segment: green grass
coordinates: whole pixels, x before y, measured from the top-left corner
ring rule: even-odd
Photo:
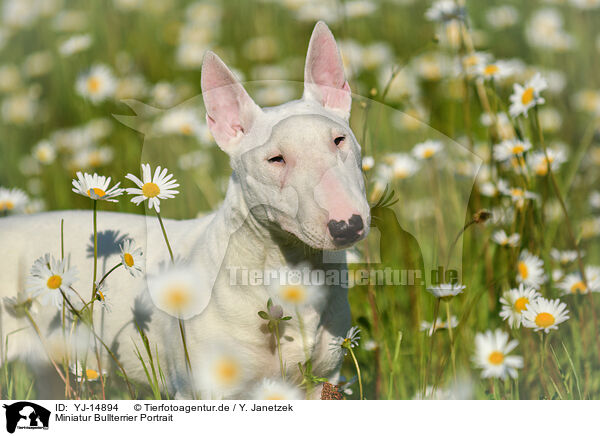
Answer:
[[[523,247],[543,258],[547,275],[557,266],[550,256],[550,248],[572,249],[565,214],[548,212],[556,208],[558,197],[549,176],[530,175],[528,180],[485,159],[485,151],[499,141],[479,121],[484,109],[473,80],[447,74],[436,80],[417,78],[408,95],[384,94],[386,80],[380,80],[382,66],[362,68],[349,79],[355,96],[351,123],[365,155],[373,156],[378,166],[390,152],[409,152],[415,144],[429,138],[442,140],[447,150],[444,159],[436,159],[436,169],[422,168],[413,178],[390,183],[399,201],[390,209],[382,209],[377,229],[383,237],[361,247],[364,261],[378,262],[374,253],[381,251],[382,265],[428,271],[447,264],[459,271],[466,291],[451,301],[450,309],[460,322],[453,332],[458,385],[471,387],[473,396],[482,399],[600,399],[600,346],[595,318],[600,318],[598,294],[563,296],[572,317],[548,336],[541,368],[539,335],[526,328],[511,330],[499,316],[501,293],[516,285],[516,258]],[[121,181],[127,172],[138,173],[140,161],[169,167],[182,185],[182,194],[163,205],[163,217],[188,219],[217,207],[223,196],[226,177],[230,174],[227,157],[218,148],[182,135],[145,136],[153,116],[130,118],[126,126],[111,115],[136,115],[134,108],[112,99],[95,106],[74,92],[77,76],[96,62],[110,64],[120,78],[140,73],[150,85],[164,80],[183,88],[181,101],[191,98],[185,105],[201,107],[199,70],[182,70],[175,61],[179,30],[184,25],[187,2],[173,1],[173,6],[163,11],[121,11],[110,1],[69,2],[64,6],[85,12],[94,42],[90,49],[63,59],[56,48],[67,34],[53,29],[53,18],[42,18],[29,28],[15,30],[1,52],[2,64],[20,66],[29,54],[48,49],[55,63],[46,75],[23,79],[21,88],[39,91],[40,110],[28,124],[0,121],[0,186],[17,187],[44,201],[48,210],[89,208],[89,201],[71,192],[71,151],[60,151],[55,161],[31,175],[23,173],[22,159],[30,154],[36,143],[59,130],[79,126],[97,118],[107,118],[112,131],[96,145],[110,145],[115,155],[109,164],[96,168],[84,167]],[[599,89],[600,56],[595,45],[599,10],[583,12],[569,6],[554,6],[564,17],[564,28],[575,38],[575,46],[566,53],[531,47],[525,36],[530,15],[547,3],[511,1],[521,17],[515,26],[495,31],[485,20],[486,11],[502,2],[467,1],[471,36],[475,36],[476,48],[499,58],[517,58],[535,70],[561,72],[565,86],[559,93],[545,91],[546,104],[540,108],[554,108],[562,118],[561,128],[544,131],[544,144],[564,143],[568,158],[555,175],[585,265],[600,265],[598,232],[586,230],[599,214],[588,203],[590,193],[598,188],[600,153],[595,115],[579,110],[573,97],[580,89]],[[366,398],[411,399],[429,385],[447,389],[454,384],[448,330],[437,331],[434,341],[419,329],[421,320],[432,321],[436,299],[421,286],[356,286],[349,291],[354,325],[361,327],[361,345],[355,351],[360,365]],[[272,2],[222,0],[218,4],[223,16],[208,45],[251,81],[255,65],[275,65],[285,69],[285,80],[278,85],[290,86],[295,97],[301,94],[302,65],[314,21],[299,21],[294,12]],[[352,39],[364,46],[381,41],[392,48],[384,63],[409,70],[424,53],[444,54],[453,63],[467,50],[462,44],[454,49],[438,42],[439,29],[423,17],[429,3],[418,1],[406,6],[391,1],[378,3],[377,11],[365,17],[348,17],[329,24],[338,41]],[[458,174],[456,169],[466,164],[490,168],[512,185],[523,186],[539,195],[539,201],[529,202],[504,226],[492,220],[468,227],[449,256],[451,243],[476,212],[508,205],[506,199],[484,197],[473,185],[474,177]],[[472,361],[475,333],[500,327],[520,342],[514,353],[525,359],[517,381],[482,380]],[[1,398],[36,398],[31,373],[20,363],[8,363],[0,369]],[[145,343],[145,349],[137,350],[151,387],[135,386],[135,396],[158,399],[164,382],[153,344]],[[511,83],[484,87],[493,111],[505,111],[512,91]],[[258,60],[249,55],[247,41],[260,36],[271,37],[278,47],[268,59]],[[492,232],[501,228],[522,234],[520,249],[505,249],[490,240]],[[528,118],[514,123],[514,127],[540,151],[542,144],[530,110]],[[106,397],[128,398],[127,388],[121,375],[107,378]],[[399,128],[399,112],[413,113],[417,108],[426,114],[416,128]],[[179,156],[201,149],[206,162],[194,168],[180,169]],[[99,386],[85,384],[77,393],[83,397],[101,398]],[[131,202],[123,201],[103,209],[127,212],[140,212]],[[560,296],[551,280],[539,290],[548,299]],[[373,192],[374,171],[367,173],[369,197],[374,204],[380,196]],[[349,380],[355,373],[355,366],[348,356],[342,372]],[[248,82],[249,93],[253,96],[264,84]],[[367,350],[363,345],[368,340],[376,341],[376,350]],[[442,303],[439,317],[446,318],[446,306]],[[354,384],[351,398],[358,398],[358,386]],[[466,151],[471,140],[477,155]],[[565,269],[576,273],[576,262]],[[152,105],[148,95],[138,98]]]

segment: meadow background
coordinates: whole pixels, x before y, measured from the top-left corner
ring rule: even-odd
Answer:
[[[304,58],[312,28],[319,18],[327,22],[339,43],[354,100],[352,126],[372,164],[365,165],[370,200],[375,204],[387,185],[399,200],[392,208],[396,217],[380,212],[382,237],[395,243],[383,259],[389,264],[437,266],[447,264],[449,247],[464,224],[469,224],[450,257],[466,290],[447,305],[458,319],[451,336],[443,324],[431,337],[421,325],[433,320],[437,300],[422,287],[354,287],[349,291],[354,322],[362,331],[357,352],[367,399],[451,398],[600,399],[600,345],[596,321],[600,304],[597,293],[563,292],[564,283],[579,274],[580,265],[572,253],[575,242],[583,257],[590,290],[598,279],[600,220],[600,139],[598,132],[600,113],[600,0],[470,1],[455,3],[457,14],[434,16],[431,1],[314,1],[308,0],[256,1],[95,0],[83,2],[54,0],[3,0],[0,8],[0,186],[25,190],[29,199],[21,210],[0,213],[34,213],[46,210],[89,208],[89,200],[70,192],[75,171],[97,172],[121,181],[128,172],[138,174],[141,160],[168,166],[182,186],[181,194],[161,207],[164,218],[194,218],[220,205],[230,171],[226,156],[215,146],[206,127],[200,94],[200,67],[205,50],[215,50],[238,75],[259,105],[270,106],[300,97]],[[542,296],[564,300],[572,317],[542,340],[542,335],[524,327],[512,328],[499,316],[502,293],[518,286],[518,259],[524,248],[543,260],[544,283],[538,287]],[[524,358],[517,380],[484,379],[474,363],[476,333],[501,328],[520,342],[513,353]],[[523,84],[538,72],[546,79],[545,103],[529,111],[528,118],[507,115],[514,83]],[[4,362],[0,380],[3,398],[36,398],[30,375],[22,364]],[[493,145],[516,138],[530,140],[532,147],[521,160],[500,162],[493,155]],[[445,148],[433,160],[403,161],[396,153],[410,155],[416,143],[436,139]],[[536,118],[541,126],[544,144],[558,157],[551,167],[560,196],[548,171],[539,170],[533,155],[543,149]],[[487,80],[477,68],[501,60],[508,73],[497,80]],[[515,247],[499,245],[491,236],[500,230],[521,235]],[[102,209],[140,213],[133,203],[122,201]],[[112,397],[128,397],[116,378],[109,391]],[[371,262],[366,244],[358,249],[355,257]],[[475,213],[487,210],[492,216],[470,224]],[[343,372],[349,381],[356,372],[349,359]],[[355,384],[344,389],[347,398],[358,398]],[[441,302],[439,316],[446,322],[446,302]],[[520,186],[532,196],[516,192],[509,186]],[[98,391],[90,388],[86,395],[97,397]],[[564,200],[569,219],[559,203]],[[403,230],[393,227],[396,218]]]

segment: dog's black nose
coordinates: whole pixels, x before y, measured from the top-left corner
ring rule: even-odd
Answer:
[[[355,214],[347,221],[343,221],[330,220],[328,223],[328,228],[330,233],[333,238],[335,244],[339,246],[347,245],[359,239],[362,233],[364,226],[362,218],[359,215]]]

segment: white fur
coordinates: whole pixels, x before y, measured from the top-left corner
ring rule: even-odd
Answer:
[[[164,220],[175,255],[185,258],[206,276],[206,286],[213,289],[210,303],[204,312],[185,323],[192,368],[200,363],[207,348],[216,342],[231,343],[244,358],[250,382],[279,375],[279,362],[272,338],[257,312],[265,308],[268,295],[265,286],[231,286],[229,272],[232,267],[276,269],[303,261],[318,269],[330,269],[331,265],[323,265],[323,250],[338,250],[326,228],[335,208],[352,211],[362,217],[365,227],[362,237],[367,234],[370,220],[360,165],[360,148],[349,127],[344,107],[332,108],[309,92],[301,99],[273,108],[257,108],[236,81],[228,82],[232,76],[215,54],[209,54],[211,65],[205,61],[203,79],[216,71],[222,84],[233,86],[234,93],[224,115],[218,105],[205,104],[214,125],[228,123],[220,133],[218,144],[230,155],[233,171],[225,200],[217,211],[201,219],[182,221]],[[138,313],[141,306],[151,314],[148,335],[151,344],[158,347],[161,365],[168,379],[169,389],[180,397],[190,395],[177,320],[154,307],[149,299],[144,278],[134,278],[121,268],[107,278],[108,297],[113,309],[107,313],[96,306],[95,325],[105,342],[114,348],[129,377],[140,382],[147,381],[143,369],[134,352],[134,344],[143,349],[133,322],[133,307]],[[0,291],[2,298],[22,295],[26,278],[34,260],[48,251],[58,257],[60,252],[60,219],[65,221],[65,251],[79,271],[80,281],[73,286],[87,297],[90,293],[93,259],[86,251],[90,245],[92,216],[90,211],[59,211],[30,216],[17,216],[0,219],[0,239],[4,255],[0,267]],[[327,289],[327,303],[322,310],[306,309],[301,313],[314,375],[334,378],[341,364],[341,355],[330,350],[331,338],[345,334],[350,326],[350,314],[346,288],[335,286]],[[147,273],[155,272],[159,263],[168,259],[163,238],[154,213],[148,216],[99,212],[98,232],[114,231],[133,239],[145,249]],[[26,318],[13,316],[4,302],[1,314],[2,339],[10,332],[25,328],[10,336],[7,353],[9,359],[21,358],[45,360],[39,341]],[[296,316],[283,331],[282,349],[289,375],[296,382],[300,381],[297,363],[306,361]],[[33,303],[34,316],[47,342],[60,333],[59,329],[49,329],[58,311]],[[342,63],[338,56],[319,53],[319,43],[311,43],[309,57]],[[120,261],[118,253],[100,258],[99,269],[101,275]],[[319,183],[321,179],[336,182],[335,195],[345,199],[343,204],[329,205],[330,183]],[[267,161],[270,155],[283,153],[288,161],[284,169]],[[323,23],[318,23],[312,40],[329,37],[329,31]],[[343,134],[347,137],[339,149],[332,145],[333,138]],[[103,365],[113,365],[107,353],[103,353]],[[343,88],[332,92],[349,92],[342,76]],[[204,88],[205,103],[213,90]],[[341,263],[346,258],[340,250]],[[241,391],[232,396],[245,396]]]

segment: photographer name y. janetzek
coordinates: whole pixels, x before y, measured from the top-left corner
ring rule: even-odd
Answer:
[[[277,411],[282,411],[293,412],[293,407],[294,406],[289,403],[286,405],[281,405],[277,404],[271,405],[266,405],[256,404],[256,402],[250,410],[251,412],[266,411],[270,412]]]

